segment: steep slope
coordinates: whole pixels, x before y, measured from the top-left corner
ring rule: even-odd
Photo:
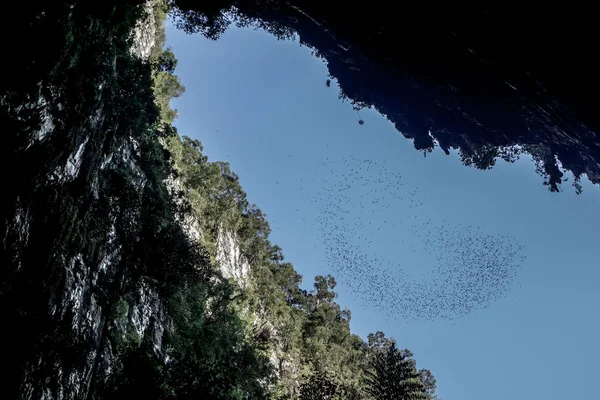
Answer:
[[[6,326],[1,338],[15,349],[3,359],[5,372],[0,381],[1,392],[8,398],[80,399],[124,395],[119,381],[135,343],[154,349],[145,356],[158,362],[166,357],[165,331],[178,326],[174,308],[183,289],[214,276],[204,252],[186,236],[175,218],[179,212],[164,183],[170,172],[167,154],[158,140],[162,134],[157,124],[159,111],[153,101],[151,66],[142,60],[149,55],[154,39],[154,25],[147,12],[150,8],[122,2],[94,4],[48,2],[38,8],[27,6],[17,12],[7,30],[29,27],[29,35],[15,45],[14,74],[2,79],[2,123],[8,133],[2,152],[5,191],[2,200],[2,229],[3,235],[0,304]],[[236,317],[226,310],[215,313],[235,323]],[[210,284],[201,288],[210,293]]]
[[[270,243],[268,222],[258,207],[249,204],[235,174],[226,163],[208,161],[199,142],[179,137],[171,124],[177,113],[167,104],[184,89],[173,74],[177,59],[164,46],[164,20],[168,11],[166,1],[84,3],[73,1],[17,5],[4,33],[23,32],[27,26],[27,34],[6,46],[16,58],[0,81],[0,120],[8,135],[0,154],[5,190],[2,197],[0,303],[4,326],[1,339],[13,349],[2,360],[5,373],[0,378],[2,396],[15,399],[190,398],[232,399],[251,398],[320,398],[320,382],[327,382],[328,393],[343,398],[367,398],[365,376],[375,355],[391,343],[380,332],[366,342],[349,331],[350,312],[335,304],[335,278],[316,276],[313,291],[300,288],[302,277],[284,259],[280,248]],[[419,392],[432,398],[435,385],[418,379]],[[417,373],[413,359],[410,372]]]

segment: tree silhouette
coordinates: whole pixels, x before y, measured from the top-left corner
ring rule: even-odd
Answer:
[[[427,400],[427,395],[425,389],[422,383],[420,374],[416,370],[415,363],[409,350],[397,350],[395,342],[376,353],[373,359],[372,364],[373,369],[367,373],[367,392],[376,400]]]

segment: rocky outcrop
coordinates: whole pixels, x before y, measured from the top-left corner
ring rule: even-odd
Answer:
[[[248,261],[242,253],[237,239],[234,233],[224,230],[220,230],[217,240],[217,255],[216,260],[224,277],[235,280],[241,287],[247,286],[250,278],[250,266]]]
[[[15,354],[3,361],[12,369],[0,383],[1,390],[6,398],[39,399],[84,399],[91,395],[90,389],[101,377],[110,375],[115,355],[108,336],[115,300],[113,293],[115,286],[123,285],[123,244],[121,240],[124,221],[98,210],[111,202],[105,178],[111,174],[125,175],[140,196],[148,181],[139,162],[139,145],[132,135],[117,134],[119,127],[115,122],[114,111],[107,119],[107,84],[113,84],[120,70],[111,54],[120,51],[111,47],[111,38],[101,37],[107,31],[99,27],[104,21],[100,17],[84,27],[73,25],[68,28],[77,35],[78,45],[87,46],[77,56],[97,61],[98,76],[91,76],[84,82],[71,81],[62,88],[58,77],[38,71],[40,83],[27,94],[27,100],[16,107],[12,92],[2,92],[1,100],[3,124],[11,131],[4,157],[20,170],[19,181],[15,179],[3,202],[2,284],[0,288],[3,315],[14,323],[12,331],[3,333],[3,339],[16,345]],[[157,354],[162,354],[162,334],[168,323],[161,299],[156,290],[143,279],[127,290],[126,314],[128,322],[139,337],[151,333]],[[155,27],[151,5],[147,2],[145,15],[132,31],[133,43],[131,51],[135,57],[147,58],[154,43]],[[58,7],[39,17],[48,33],[60,32],[70,18],[87,18],[94,13],[102,15],[103,9],[83,10],[74,6],[63,10]],[[81,104],[65,104],[65,98],[75,96],[62,90],[94,90],[81,95]],[[98,54],[90,38],[108,43],[108,53]],[[26,75],[19,89],[25,94],[29,89]]]
[[[131,52],[142,59],[148,59],[155,44],[156,38],[156,23],[153,11],[153,5],[151,0],[148,0],[144,5],[144,17],[139,20],[133,32],[133,40]]]

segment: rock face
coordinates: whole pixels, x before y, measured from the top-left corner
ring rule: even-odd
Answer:
[[[128,224],[134,224],[139,217],[125,210],[126,204],[111,196],[107,178],[119,176],[126,179],[133,197],[141,196],[149,183],[147,172],[140,163],[139,137],[125,126],[120,130],[111,90],[128,68],[135,68],[135,60],[129,60],[111,40],[110,35],[129,31],[132,38],[131,52],[135,58],[147,58],[154,43],[155,25],[151,4],[146,3],[144,16],[133,29],[106,19],[103,7],[87,9],[74,5],[17,13],[21,24],[32,21],[32,30],[58,35],[47,39],[48,63],[55,62],[56,70],[68,73],[54,51],[64,45],[58,38],[61,29],[70,29],[81,48],[77,49],[80,63],[89,62],[90,76],[86,80],[49,74],[40,66],[31,70],[30,76],[21,76],[17,86],[3,85],[0,97],[3,124],[11,131],[2,158],[20,170],[19,177],[5,175],[9,189],[2,203],[2,270],[0,280],[1,310],[14,328],[2,334],[2,338],[15,347],[16,354],[6,358],[4,367],[9,371],[0,383],[0,389],[6,398],[39,399],[78,399],[93,398],[99,382],[110,373],[115,357],[111,336],[112,311],[118,300],[114,293],[125,294],[125,319],[139,337],[150,334],[157,354],[163,354],[162,336],[168,321],[158,291],[146,279],[128,280],[123,267],[127,253],[123,251],[123,240]],[[23,65],[38,65],[43,53],[22,58]],[[66,101],[74,96],[70,90],[81,91],[81,104]],[[91,21],[84,28],[81,22],[87,18]],[[117,5],[112,11],[119,17]],[[98,47],[93,43],[110,43]]]
[[[137,7],[135,1],[86,4],[76,2],[57,8],[23,9],[15,26],[32,25],[32,37],[43,38],[22,47],[32,49],[16,61],[15,70],[28,70],[32,73],[15,75],[0,86],[0,121],[9,133],[0,153],[6,189],[1,199],[0,307],[6,326],[0,338],[14,349],[0,362],[7,372],[0,377],[0,391],[5,398],[58,400],[110,398],[103,390],[114,373],[120,369],[123,344],[148,340],[154,353],[166,363],[165,333],[173,328],[164,294],[177,285],[178,268],[193,270],[207,267],[201,257],[188,257],[186,252],[202,238],[200,225],[193,215],[182,211],[185,202],[175,195],[181,188],[164,163],[163,148],[152,123],[155,111],[149,66],[145,63],[155,43],[156,27],[151,1]],[[233,234],[224,231],[218,236],[217,259],[224,276],[247,285],[250,267]],[[174,251],[160,252],[155,249],[175,242]],[[85,69],[85,74],[75,73],[72,68]]]
[[[133,33],[132,53],[143,59],[148,59],[155,44],[156,38],[156,24],[152,6],[152,1],[147,1],[144,5],[144,16],[137,23]]]
[[[226,278],[235,280],[239,285],[243,287],[248,284],[250,269],[248,261],[242,253],[235,235],[226,231],[220,231],[217,240],[217,255],[216,259],[222,273]]]

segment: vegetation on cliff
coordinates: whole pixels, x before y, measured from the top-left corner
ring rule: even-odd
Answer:
[[[159,141],[171,132],[164,128],[171,115],[161,114],[160,95],[174,95],[178,87],[158,70],[170,64],[163,58],[157,68],[132,53],[132,32],[145,13],[139,1],[90,3],[70,2],[20,6],[3,29],[13,33],[28,26],[28,33],[8,45],[16,57],[0,86],[0,120],[7,133],[1,156],[6,187],[2,197],[2,220],[3,244],[0,250],[0,307],[5,325],[1,338],[14,348],[2,361],[6,372],[0,379],[0,390],[6,398],[52,397],[57,398],[130,398],[132,392],[152,398],[181,398],[188,396],[227,398],[241,392],[258,399],[265,395],[259,379],[267,375],[268,363],[245,341],[240,319],[227,305],[228,285],[211,266],[205,251],[185,235],[176,217],[182,212],[164,182],[173,173],[168,153]]]
[[[163,23],[168,9],[167,1],[152,1],[157,41],[147,60],[132,53],[132,32],[147,12],[140,1],[84,4],[76,1],[50,2],[40,6],[18,5],[13,19],[4,26],[6,35],[28,25],[30,39],[7,44],[17,57],[0,84],[0,121],[8,134],[0,152],[6,189],[2,196],[0,306],[5,327],[0,338],[14,348],[2,361],[6,373],[0,377],[0,391],[8,398],[50,397],[55,398],[239,399],[290,398],[384,399],[392,395],[383,382],[394,381],[410,383],[411,391],[401,398],[433,398],[435,382],[428,370],[418,371],[410,353],[399,351],[380,331],[365,341],[350,332],[350,312],[336,304],[335,279],[329,275],[315,277],[312,291],[301,288],[302,278],[284,258],[281,249],[269,241],[269,224],[259,208],[248,202],[237,177],[225,162],[209,162],[199,141],[179,137],[172,123],[177,114],[168,103],[184,91],[175,74],[176,58],[164,45]],[[251,269],[246,287],[222,277],[217,260],[217,239],[224,232],[233,235]],[[198,222],[202,234],[199,243],[192,241],[180,223],[182,217],[191,213]],[[403,366],[384,376],[380,354],[384,349],[390,360],[402,359]],[[166,182],[175,177],[182,189],[174,196]]]
[[[275,398],[323,399],[328,398],[352,399],[373,398],[423,399],[435,397],[435,380],[427,369],[418,371],[410,352],[397,350],[394,340],[387,339],[381,332],[370,335],[368,343],[350,332],[350,310],[342,310],[335,300],[335,280],[331,275],[314,277],[313,290],[302,289],[302,277],[284,257],[281,249],[269,241],[270,228],[265,216],[255,204],[250,204],[236,174],[223,162],[210,162],[202,152],[203,147],[200,141],[174,135],[168,139],[167,144],[182,191],[195,218],[199,221],[202,233],[201,243],[215,261],[217,253],[217,237],[224,232],[232,233],[249,265],[249,285],[237,288],[230,305],[249,323],[245,330],[247,340],[263,354],[271,357],[274,375],[273,385],[269,389],[269,396]],[[387,389],[384,382],[395,382],[400,385],[410,384],[411,390],[401,394]],[[404,369],[396,369],[386,363],[399,357],[403,360]],[[384,350],[389,359],[382,360],[380,355]],[[168,104],[162,99],[159,104]]]

